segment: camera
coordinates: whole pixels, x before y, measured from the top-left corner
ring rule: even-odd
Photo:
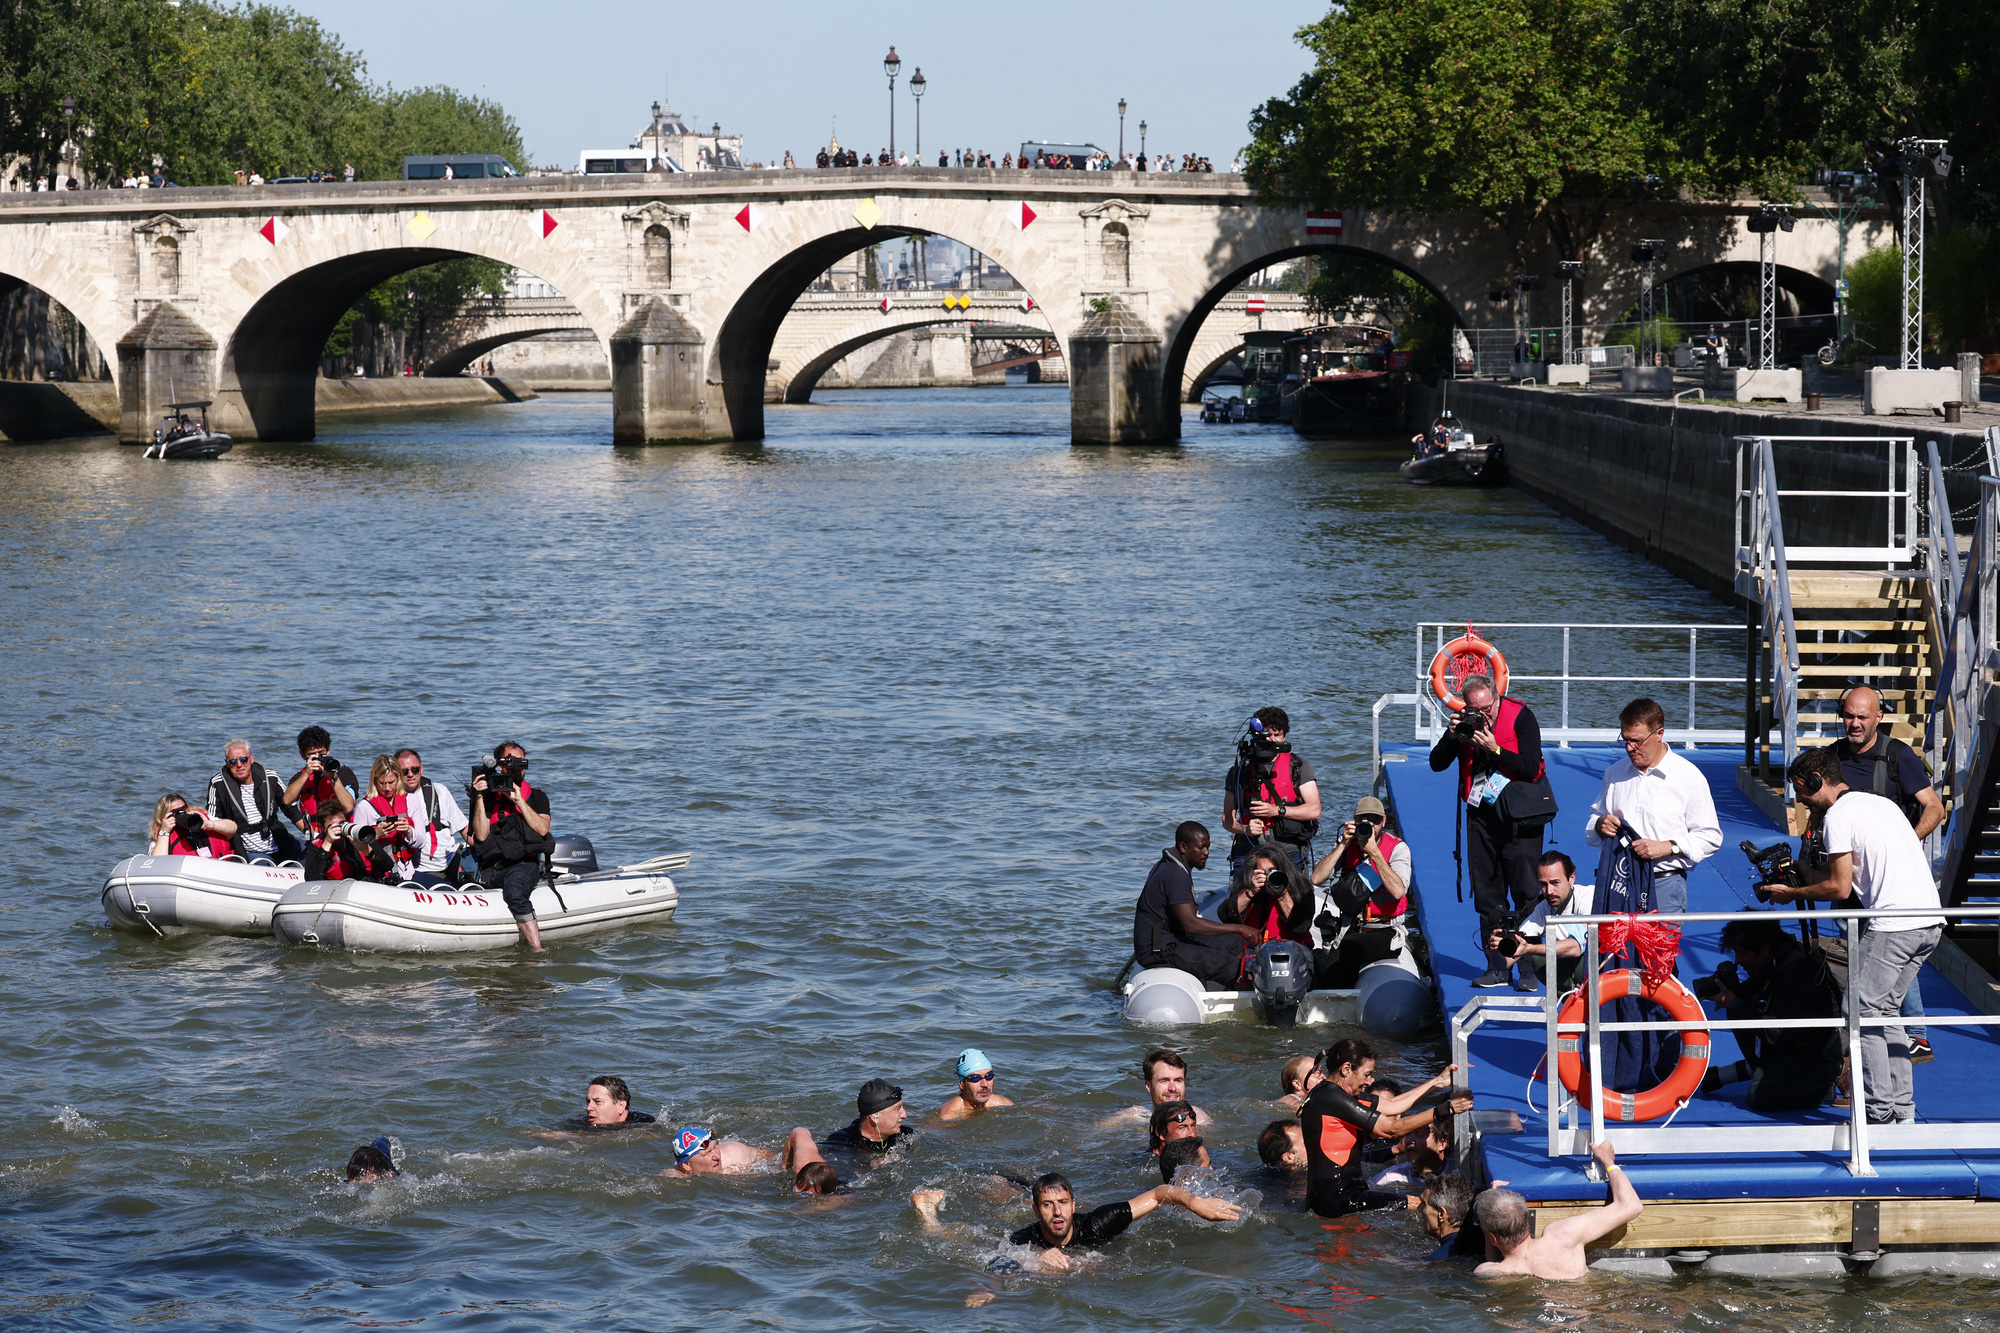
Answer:
[[[1365,846],[1381,829],[1383,822],[1381,817],[1371,814],[1361,814],[1355,820],[1354,842],[1359,846]]]
[[[1495,926],[1499,933],[1498,951],[1510,959],[1518,956],[1525,942],[1519,930],[1522,914],[1507,914],[1498,918]]]
[[[205,824],[201,815],[189,809],[182,809],[173,812],[172,819],[183,839],[191,840],[202,834]]]
[[[1760,902],[1768,903],[1774,900],[1761,886],[1768,883],[1780,883],[1793,889],[1803,885],[1803,873],[1788,844],[1779,843],[1760,849],[1747,839],[1739,842],[1739,848],[1751,863],[1756,873],[1756,886],[1753,891]]]
[[[341,766],[340,762],[329,754],[317,757],[322,773],[336,780],[340,778]]]
[[[1483,716],[1467,712],[1459,715],[1453,722],[1448,733],[1461,744],[1473,744],[1482,727]]]
[[[1689,987],[1698,998],[1708,1001],[1718,1001],[1724,984],[1733,992],[1740,993],[1742,989],[1742,977],[1734,962],[1722,962],[1711,977],[1695,978]]]

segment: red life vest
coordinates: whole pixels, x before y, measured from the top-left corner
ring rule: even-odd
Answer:
[[[399,791],[392,799],[386,802],[378,795],[370,795],[366,801],[383,818],[405,817],[407,813],[407,799],[403,792]],[[398,864],[408,864],[414,860],[415,850],[405,841],[399,837],[389,849]],[[433,831],[433,849],[435,845],[435,836]]]
[[[191,845],[182,836],[177,825],[169,831],[167,855],[199,857],[209,859],[219,859],[231,852],[230,841],[207,833],[198,845]]]
[[[1279,805],[1298,804],[1301,799],[1292,771],[1294,756],[1288,752],[1281,752],[1273,759],[1271,780],[1260,783],[1245,799],[1244,803],[1246,812],[1250,802],[1260,800]]]
[[[1493,728],[1494,737],[1502,751],[1519,754],[1516,721],[1525,706],[1510,698],[1501,701]],[[1471,762],[1479,747],[1469,743],[1461,743],[1459,766],[1459,798],[1462,803],[1469,797],[1472,783]],[[1539,780],[1546,772],[1546,762],[1544,758],[1536,776]]]
[[[1384,921],[1399,918],[1407,912],[1407,895],[1390,897],[1385,886],[1377,886],[1371,893],[1365,915],[1368,920]],[[1350,844],[1337,864],[1337,874],[1344,874],[1359,871],[1365,864],[1360,847]],[[1403,844],[1396,836],[1384,830],[1379,836],[1378,845],[1385,862],[1393,857],[1393,852]]]
[[[324,773],[310,779],[302,789],[298,805],[315,829],[323,828],[323,823],[318,814],[322,802],[328,802],[338,809],[338,803],[334,795],[334,778]]]

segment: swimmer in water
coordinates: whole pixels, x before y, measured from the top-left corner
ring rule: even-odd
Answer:
[[[1065,1251],[1070,1248],[1082,1250],[1099,1248],[1125,1231],[1130,1225],[1165,1203],[1182,1207],[1209,1221],[1237,1220],[1242,1210],[1224,1200],[1196,1196],[1179,1187],[1165,1183],[1124,1202],[1109,1204],[1079,1216],[1073,1188],[1064,1176],[1050,1172],[1035,1179],[1032,1200],[1037,1221],[1009,1235],[1010,1244],[1040,1248],[1039,1269],[1046,1273],[1068,1272],[1073,1266]],[[912,1194],[912,1202],[928,1231],[941,1234],[949,1231],[936,1215],[946,1195],[944,1190],[924,1189]]]
[[[1306,1168],[1308,1161],[1302,1129],[1296,1120],[1276,1120],[1267,1125],[1258,1140],[1259,1156],[1263,1163],[1273,1171],[1286,1172],[1300,1171]]]
[[[686,1127],[676,1133],[673,1143],[675,1165],[670,1172],[685,1175],[724,1173],[740,1173],[751,1169],[759,1162],[777,1157],[777,1152],[753,1147],[735,1140],[719,1140],[709,1131],[696,1127]]]
[[[564,1120],[559,1129],[539,1132],[538,1137],[555,1140],[567,1139],[576,1133],[594,1134],[626,1130],[656,1123],[655,1115],[630,1109],[630,1091],[624,1079],[615,1075],[597,1076],[587,1085],[584,1115]]]
[[[783,1154],[782,1167],[792,1177],[794,1193],[814,1195],[832,1195],[840,1189],[840,1182],[835,1171],[824,1159],[810,1130],[804,1127],[797,1127],[790,1132]]]
[[[1316,1054],[1305,1054],[1292,1057],[1281,1068],[1281,1096],[1276,1100],[1279,1106],[1296,1113],[1309,1093],[1324,1078],[1318,1067],[1318,1060]]]
[[[1147,1119],[1153,1109],[1171,1102],[1186,1101],[1187,1063],[1177,1052],[1161,1049],[1149,1053],[1142,1062],[1141,1073],[1150,1098],[1150,1106],[1128,1108],[1107,1118],[1102,1127],[1106,1128]],[[1211,1124],[1210,1117],[1196,1106],[1197,1124]]]
[[[1199,1164],[1204,1167],[1210,1166],[1208,1154],[1199,1137],[1195,1107],[1184,1101],[1173,1101],[1155,1108],[1149,1122],[1149,1150],[1157,1155],[1169,1144],[1191,1140],[1195,1142]]]
[[[870,1166],[897,1147],[910,1143],[915,1137],[915,1128],[906,1124],[907,1113],[901,1088],[877,1077],[861,1087],[856,1098],[857,1118],[848,1125],[830,1134],[821,1146],[827,1151],[844,1152],[861,1165]]]
[[[995,1075],[991,1061],[978,1048],[969,1048],[959,1054],[957,1065],[959,1091],[940,1108],[939,1117],[948,1122],[970,1118],[992,1107],[1013,1106],[1013,1101],[995,1092]]]
[[[1210,1166],[1205,1147],[1200,1138],[1184,1138],[1167,1142],[1159,1152],[1160,1170],[1163,1183],[1172,1183],[1179,1169],[1185,1166],[1204,1168]]]
[[[346,1178],[350,1183],[371,1184],[390,1179],[399,1174],[393,1163],[390,1141],[385,1135],[377,1138],[369,1145],[357,1148],[346,1163]]]

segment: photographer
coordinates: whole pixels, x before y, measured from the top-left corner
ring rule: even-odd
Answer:
[[[470,826],[473,852],[482,869],[483,883],[500,891],[517,924],[521,937],[533,952],[543,952],[531,895],[540,876],[542,859],[554,849],[548,795],[532,788],[525,778],[529,763],[524,747],[508,740],[496,747],[492,763],[476,771],[470,788],[472,803]]]
[[[1509,782],[1533,783],[1545,777],[1538,721],[1530,708],[1513,699],[1500,699],[1489,676],[1467,676],[1460,689],[1466,705],[1457,725],[1439,738],[1430,755],[1431,770],[1439,773],[1457,762],[1459,797],[1466,807],[1464,836],[1473,898],[1486,937],[1516,910],[1526,910],[1536,897],[1536,862],[1542,851],[1543,824],[1526,825],[1507,818],[1500,805],[1501,793]],[[1471,983],[1476,988],[1499,988],[1512,982],[1519,991],[1535,990],[1531,976],[1514,981],[1508,957],[1490,948],[1486,950],[1488,970]]]
[[[1545,957],[1553,949],[1557,957],[1557,992],[1566,993],[1578,983],[1588,926],[1549,926],[1549,916],[1585,916],[1593,912],[1594,886],[1575,884],[1575,864],[1565,853],[1549,852],[1539,858],[1536,871],[1541,900],[1511,931],[1497,927],[1489,933],[1486,948],[1508,956],[1510,962],[1522,966],[1526,976],[1538,975],[1540,967],[1531,960]]]
[[[1839,993],[1823,957],[1809,951],[1774,919],[1730,921],[1725,927],[1720,942],[1735,955],[1735,964],[1723,963],[1711,977],[1697,979],[1692,986],[1698,997],[1716,1005],[1732,1021],[1840,1018],[1842,1012]],[[1839,1073],[1842,1059],[1842,1029],[1830,1028],[1777,1029],[1767,1033],[1736,1032],[1745,1058],[1726,1066],[1710,1067],[1700,1089],[1709,1095],[1724,1085],[1749,1080],[1746,1104],[1750,1110],[1762,1112],[1812,1110],[1821,1104]]]
[[[1902,809],[1886,798],[1847,787],[1840,757],[1832,747],[1805,750],[1794,759],[1788,774],[1798,797],[1820,814],[1831,875],[1824,882],[1795,887],[1773,882],[1757,886],[1772,901],[1826,900],[1868,909],[1936,909],[1941,904],[1925,853]],[[1872,918],[1852,942],[1859,966],[1850,966],[1849,1000],[1863,1017],[1899,1020],[1907,992],[1940,938],[1943,917],[1932,916]],[[1898,1022],[1888,1026],[1864,1026],[1860,1034],[1870,1123],[1914,1123],[1910,1051],[1905,1028]]]
[[[1217,919],[1228,924],[1247,924],[1260,931],[1259,945],[1281,937],[1313,948],[1314,897],[1302,874],[1282,851],[1271,846],[1258,849],[1237,875],[1230,894],[1217,909]],[[1250,945],[1246,953],[1258,946]]]
[[[413,824],[396,761],[388,755],[377,755],[371,767],[370,794],[356,805],[353,820],[353,830],[371,829],[378,845],[391,859],[391,870],[396,880],[408,882],[415,871],[415,851],[409,840]]]
[[[316,836],[304,849],[302,860],[305,881],[354,879],[388,883],[393,881],[393,856],[384,848],[377,847],[374,829],[363,829],[357,834],[342,816],[330,813],[318,824]]]
[[[1328,896],[1334,909],[1317,922],[1328,948],[1318,960],[1316,986],[1345,990],[1356,985],[1361,968],[1393,957],[1408,941],[1401,927],[1406,916],[1412,860],[1409,847],[1385,829],[1386,811],[1374,796],[1358,800],[1353,819],[1344,824],[1336,847],[1315,866],[1312,876],[1314,885],[1335,884]]]
[[[282,804],[297,811],[300,827],[311,834],[320,833],[329,815],[349,816],[355,807],[358,785],[351,769],[330,757],[330,734],[322,727],[310,726],[298,733],[297,746],[305,765],[284,788]]]
[[[1272,842],[1284,849],[1301,872],[1310,865],[1311,845],[1321,814],[1321,801],[1312,765],[1292,752],[1288,739],[1289,717],[1280,707],[1258,709],[1246,736],[1238,743],[1238,757],[1226,773],[1222,825],[1233,837],[1230,859],[1232,870],[1240,868],[1254,846]]]
[[[176,792],[165,795],[157,802],[148,833],[149,852],[153,855],[191,856],[210,859],[219,859],[230,854],[236,827],[231,821],[211,817],[202,809],[190,807],[182,794]]]

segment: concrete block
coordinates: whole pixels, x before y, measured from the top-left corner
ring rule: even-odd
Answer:
[[[1579,364],[1549,364],[1545,369],[1545,382],[1551,385],[1570,385],[1587,386],[1589,382],[1589,367]]]
[[[1978,352],[1964,352],[1957,355],[1957,371],[1960,381],[1960,392],[1957,401],[1970,406],[1981,402],[1981,389],[1980,380],[1982,357]]]
[[[1886,415],[1901,411],[1916,411],[1928,414],[1949,401],[1963,401],[1961,375],[1957,369],[1906,369],[1883,367],[1872,367],[1867,370],[1863,384],[1863,412],[1869,415]]]
[[[1674,390],[1674,372],[1671,366],[1646,367],[1636,366],[1621,367],[1621,391],[1632,394],[1651,393],[1671,395]]]
[[[1735,401],[1774,400],[1795,403],[1803,400],[1803,375],[1799,369],[1761,369],[1737,368],[1729,372],[1723,388]]]

